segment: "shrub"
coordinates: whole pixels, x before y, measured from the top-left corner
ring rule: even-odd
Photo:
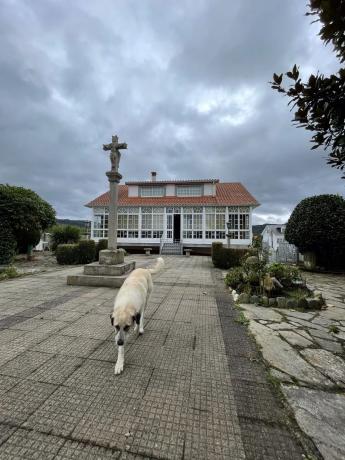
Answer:
[[[316,254],[316,258],[317,264],[329,268],[340,268],[345,267],[345,200],[341,196],[335,195],[319,195],[302,200],[296,207],[292,213],[286,227],[285,233],[285,237],[288,242],[296,245],[301,253],[311,252]]]
[[[56,251],[58,245],[65,244],[70,244],[79,242],[80,236],[81,231],[79,227],[74,226],[70,225],[56,225],[51,228],[52,248],[53,251]]]
[[[78,244],[59,244],[56,250],[56,258],[58,263],[62,265],[69,265],[78,264],[79,258],[79,248]]]
[[[230,269],[226,276],[225,280],[225,284],[228,286],[234,288],[232,289],[237,289],[240,284],[244,282],[243,276],[243,272],[241,267],[235,267]]]
[[[233,267],[239,266],[241,259],[247,252],[247,250],[243,249],[224,248],[223,243],[219,242],[214,242],[212,245],[212,261],[215,267],[226,269]]]
[[[81,264],[87,264],[92,262],[95,261],[96,251],[96,246],[95,241],[91,240],[83,240],[78,243],[78,263]]]
[[[5,223],[10,228],[18,247],[22,252],[26,252],[29,246],[35,246],[39,240],[41,233],[55,223],[55,212],[51,205],[44,200],[31,190],[20,187],[0,184],[0,222]]]
[[[11,263],[15,255],[16,251],[16,243],[15,238],[9,226],[4,223],[0,223],[0,265],[6,265]]]
[[[0,280],[15,278],[21,275],[19,274],[14,266],[9,266],[2,270],[0,272]]]
[[[273,277],[277,278],[285,287],[291,286],[292,282],[296,280],[300,279],[300,273],[298,268],[294,266],[289,265],[280,263],[272,263],[266,267],[266,271]]]
[[[99,240],[96,246],[96,260],[99,260],[99,252],[108,248],[108,240],[106,239],[102,239],[100,240]]]

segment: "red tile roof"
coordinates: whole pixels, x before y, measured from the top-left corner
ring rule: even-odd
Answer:
[[[260,205],[257,201],[247,190],[241,183],[216,183],[216,196],[182,197],[173,196],[155,197],[128,197],[128,185],[119,185],[119,206],[170,206],[189,205],[200,206],[204,205],[227,206],[237,205],[244,206],[256,206]],[[108,206],[110,199],[109,192],[107,192],[86,204],[87,207],[104,206]]]
[[[190,183],[194,184],[213,183],[219,183],[219,179],[191,179],[187,180],[158,180],[154,181],[150,180],[144,181],[130,181],[124,183],[127,185],[145,185],[166,184],[185,184]]]

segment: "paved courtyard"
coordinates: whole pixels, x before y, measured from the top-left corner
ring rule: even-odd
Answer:
[[[314,450],[290,418],[270,383],[256,348],[243,325],[235,321],[239,313],[230,306],[230,297],[223,284],[220,271],[214,270],[208,257],[165,257],[166,269],[155,277],[155,287],[146,312],[145,334],[139,338],[132,335],[126,347],[124,374],[114,376],[116,355],[109,315],[117,290],[109,289],[66,286],[66,276],[79,268],[72,268],[0,282],[0,458],[5,459],[123,459],[301,459],[305,448]],[[153,257],[138,256],[139,265],[152,263]]]

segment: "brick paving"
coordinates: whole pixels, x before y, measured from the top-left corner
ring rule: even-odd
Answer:
[[[259,359],[254,345],[242,326],[236,322],[236,312],[220,278],[220,273],[213,269],[209,257],[165,257],[166,269],[155,277],[155,287],[145,315],[145,334],[140,337],[131,336],[125,350],[125,371],[119,376],[114,375],[116,352],[109,317],[116,289],[66,286],[66,276],[79,268],[73,268],[30,276],[0,283],[0,459],[58,459],[65,460],[81,458],[154,459],[301,459],[304,451],[291,429],[291,421],[267,380],[265,370]],[[137,256],[140,265],[145,265],[154,258]]]

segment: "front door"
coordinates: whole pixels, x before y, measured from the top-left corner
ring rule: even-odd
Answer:
[[[179,242],[180,242],[181,228],[181,215],[179,214],[174,214],[173,219],[173,224],[174,222],[173,229],[173,240]]]

